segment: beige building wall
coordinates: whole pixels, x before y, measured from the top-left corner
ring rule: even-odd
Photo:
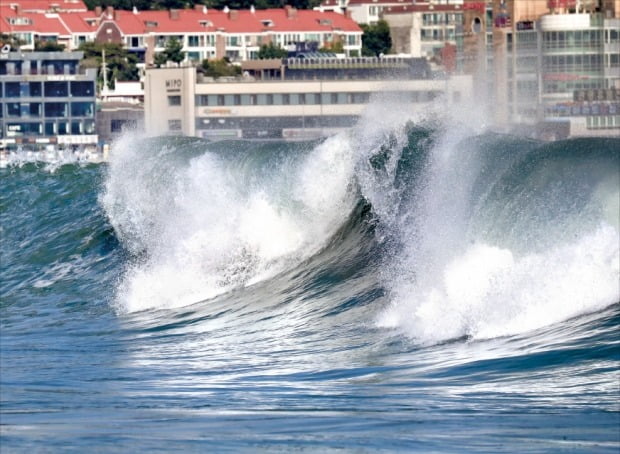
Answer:
[[[416,57],[421,57],[421,41],[420,36],[422,16],[421,13],[404,12],[402,13],[394,13],[386,14],[382,17],[388,23],[390,30],[390,34],[392,41],[392,49],[395,54],[407,54]]]
[[[387,91],[436,92],[440,94],[446,94],[445,98],[428,102],[421,102],[413,104],[421,111],[427,109],[430,103],[443,102],[456,104],[466,102],[471,95],[472,81],[471,76],[460,76],[447,80],[417,80],[383,81],[348,80],[320,81],[237,81],[196,83],[195,68],[155,68],[146,70],[145,87],[145,128],[148,134],[157,135],[180,133],[190,136],[196,135],[196,118],[246,118],[324,116],[359,116],[364,110],[367,104],[319,104],[195,106],[196,95],[247,95],[299,93],[313,94],[322,93],[379,93]],[[171,106],[169,100],[170,96],[181,96],[181,105]],[[170,130],[171,124],[178,124],[178,130]]]
[[[194,112],[195,108],[194,88],[196,83],[196,70],[192,66],[182,68],[152,68],[146,71],[145,78],[145,129],[147,134],[158,135],[167,133],[170,129],[171,122],[180,121],[180,128],[178,132],[192,137],[195,132]],[[171,98],[180,96],[180,105],[170,105]]]
[[[547,0],[509,0],[507,2],[513,23],[513,24],[520,21],[535,21],[542,15],[548,13],[548,5]],[[510,7],[512,4],[512,9],[510,12]]]

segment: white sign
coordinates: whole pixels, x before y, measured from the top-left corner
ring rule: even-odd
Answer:
[[[89,144],[98,142],[98,135],[63,135],[58,137],[58,144]]]

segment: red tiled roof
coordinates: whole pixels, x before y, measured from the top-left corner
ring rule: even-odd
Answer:
[[[207,10],[206,15],[202,9],[185,9],[176,11],[134,11],[117,10],[109,17],[105,11],[100,17],[101,22],[114,21],[124,35],[142,35],[149,32],[164,34],[178,34],[214,32],[220,30],[227,33],[300,32],[362,32],[356,21],[338,13],[288,9],[244,10],[225,12],[212,9]],[[22,12],[18,13],[3,2],[1,8],[0,30],[4,33],[32,31],[42,34],[55,34],[66,37],[72,33],[95,33],[100,25],[90,25],[85,19],[99,19],[93,11],[51,14]],[[17,16],[30,19],[31,25],[11,25],[10,18]],[[147,23],[156,24],[147,28]]]
[[[407,4],[412,4],[414,0],[349,0],[348,5],[360,5],[369,4],[367,5],[379,4],[383,5],[390,4],[394,5]]]
[[[91,26],[85,19],[92,19],[94,20],[98,18],[94,13],[89,11],[84,13],[60,13],[59,16],[61,20],[69,30],[73,33],[94,33],[98,27],[94,23]]]
[[[57,12],[64,11],[79,11],[86,12],[87,8],[83,0],[0,0],[0,6],[9,6],[18,5],[21,11],[28,12],[51,12],[56,8]]]
[[[158,25],[151,29],[156,33],[168,34],[179,33],[203,33],[209,31],[223,30],[228,33],[260,33],[265,31],[284,32],[328,32],[336,30],[347,32],[362,32],[355,21],[340,14],[329,12],[322,12],[310,10],[296,10],[290,15],[286,9],[272,9],[251,11],[247,10],[231,11],[227,13],[209,8],[206,14],[201,10],[191,9],[183,9],[174,13],[167,11],[115,11],[112,19],[118,26],[124,35],[145,34],[147,21]],[[178,19],[173,19],[172,14],[178,14]],[[264,25],[271,22],[271,26]]]
[[[55,35],[67,37],[71,34],[68,28],[63,25],[57,14],[25,13],[17,14],[14,10],[9,7],[2,5],[0,8],[0,32],[5,33],[13,33],[34,32],[40,35]],[[29,20],[29,24],[20,25],[12,24],[11,20],[18,17]]]
[[[434,11],[445,12],[460,11],[464,10],[463,5],[459,4],[446,5],[446,4],[435,5],[427,4],[411,4],[407,5],[389,6],[383,9],[382,14],[398,14],[416,12],[430,12]]]

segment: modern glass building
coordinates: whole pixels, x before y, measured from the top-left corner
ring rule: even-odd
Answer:
[[[496,72],[496,93],[505,97],[498,106],[506,109],[505,118],[513,124],[565,125],[564,129],[572,136],[587,135],[615,135],[620,133],[620,18],[608,17],[599,12],[570,12],[544,14],[537,21],[520,21],[500,36],[504,39],[496,48],[494,65]]]
[[[587,131],[615,130],[620,134],[620,18],[606,18],[600,13],[594,14],[578,14],[544,15],[540,21],[541,47],[541,100],[546,120],[565,119]]]
[[[50,145],[55,145],[61,148],[96,146],[97,140],[95,125],[96,69],[85,70],[79,65],[83,52],[7,52],[0,55],[0,147],[6,149],[40,150]]]

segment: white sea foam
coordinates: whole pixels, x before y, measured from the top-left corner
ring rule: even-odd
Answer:
[[[473,244],[464,253],[454,256],[428,286],[422,287],[413,282],[398,282],[393,291],[392,303],[379,318],[379,325],[387,327],[396,327],[423,342],[434,342],[465,336],[476,338],[489,338],[528,331],[585,313],[599,310],[620,300],[620,291],[618,282],[620,257],[618,242],[618,231],[612,226],[604,224],[600,228],[570,244],[564,244],[540,254],[516,256],[509,250],[485,244]]]
[[[137,254],[144,253],[145,258],[128,269],[118,289],[118,306],[123,311],[136,311],[152,308],[178,307],[202,301],[239,286],[248,285],[270,277],[305,258],[320,249],[352,208],[353,200],[350,184],[353,167],[349,142],[342,137],[335,137],[324,142],[297,164],[276,166],[265,175],[238,165],[226,156],[207,152],[186,162],[167,167],[156,162],[157,156],[149,156],[154,150],[139,150],[140,138],[128,137],[114,146],[111,154],[110,173],[102,202],[117,232],[127,246]]]
[[[463,139],[471,135],[472,130],[469,126],[459,125],[448,128],[433,149],[423,175],[417,183],[418,192],[410,208],[412,225],[392,225],[393,233],[399,237],[403,246],[387,266],[383,281],[389,293],[390,305],[378,316],[378,325],[397,329],[423,343],[433,343],[465,336],[477,339],[516,334],[559,322],[578,315],[599,310],[620,300],[620,262],[617,200],[618,192],[617,175],[604,180],[594,192],[587,208],[576,214],[567,213],[554,221],[557,225],[553,232],[571,232],[556,236],[541,226],[536,214],[518,227],[526,226],[525,231],[514,230],[509,224],[505,233],[519,249],[512,250],[498,242],[489,242],[482,231],[472,230],[472,218],[477,201],[472,196],[474,184],[485,164],[478,154],[461,146]],[[532,234],[547,235],[542,250],[531,244]],[[601,213],[600,220],[584,219],[585,213]],[[560,203],[564,201],[539,199],[536,203]],[[513,212],[513,216],[530,216],[529,212]],[[570,195],[566,194],[564,202],[571,207]],[[489,223],[499,221],[487,213]],[[559,178],[559,174],[549,174],[547,178]]]
[[[8,153],[4,153],[0,155],[0,168],[18,168],[28,164],[34,164],[41,165],[45,171],[53,173],[61,166],[70,164],[85,165],[103,162],[103,156],[100,152],[94,151],[74,151],[63,149],[45,151],[33,151],[21,150]]]

